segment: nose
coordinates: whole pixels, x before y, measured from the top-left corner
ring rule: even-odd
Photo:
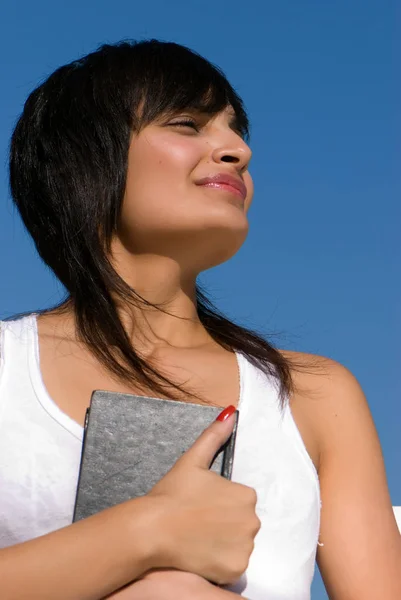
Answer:
[[[232,138],[214,149],[212,153],[212,158],[215,163],[232,163],[235,167],[237,171],[241,173],[247,170],[251,157],[252,153],[248,145],[237,135],[233,132]]]

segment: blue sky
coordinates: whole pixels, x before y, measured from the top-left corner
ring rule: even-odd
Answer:
[[[96,48],[99,44],[127,38],[158,38],[186,44],[222,67],[246,103],[252,123],[252,170],[256,192],[250,215],[250,234],[243,248],[230,262],[204,274],[202,280],[220,307],[242,323],[277,334],[274,340],[282,347],[321,354],[339,360],[357,376],[365,391],[380,435],[393,503],[401,505],[401,418],[400,337],[401,331],[400,236],[401,198],[400,161],[399,13],[396,0],[339,0],[330,3],[319,0],[265,0],[223,3],[177,0],[144,2],[79,0],[64,2],[11,0],[2,7],[0,125],[0,317],[47,306],[60,298],[61,289],[38,259],[11,206],[7,184],[7,150],[12,127],[30,90],[56,67]],[[318,579],[314,585],[314,600],[326,598]]]

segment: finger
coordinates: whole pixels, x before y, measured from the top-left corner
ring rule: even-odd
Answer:
[[[229,438],[232,433],[235,422],[235,415],[236,410],[234,406],[230,406],[225,409],[211,425],[203,432],[189,449],[182,457],[180,461],[188,463],[189,462],[194,466],[203,467],[201,468],[209,469],[211,463],[216,454]]]

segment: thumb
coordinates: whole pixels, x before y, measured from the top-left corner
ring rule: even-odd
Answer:
[[[191,463],[191,465],[207,469],[209,468],[216,454],[229,438],[233,431],[235,420],[234,415],[236,408],[230,405],[222,411],[215,421],[208,427],[204,431],[180,459],[180,462]]]

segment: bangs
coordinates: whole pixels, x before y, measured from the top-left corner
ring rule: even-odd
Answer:
[[[141,100],[135,102],[136,107],[141,106],[140,115],[135,118],[135,128],[139,129],[166,114],[171,114],[188,109],[214,116],[230,106],[235,113],[236,129],[243,138],[249,138],[249,122],[242,101],[220,70],[198,54],[180,45],[152,40],[146,43],[146,54],[136,63],[134,87],[134,97]],[[138,73],[138,62],[143,68],[142,73]],[[140,52],[140,42],[135,49]]]

